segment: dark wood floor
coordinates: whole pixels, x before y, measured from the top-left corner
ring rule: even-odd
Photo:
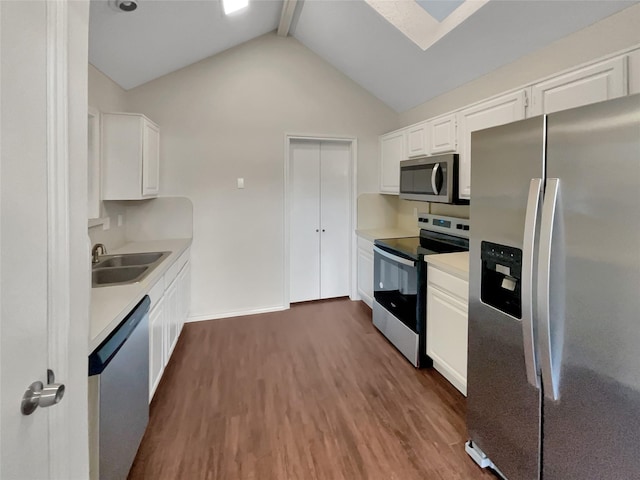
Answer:
[[[343,299],[295,305],[286,312],[186,324],[151,406],[149,425],[128,479],[305,480],[453,480],[496,479],[477,467],[465,453],[465,399],[435,371],[417,371],[372,327],[370,310],[361,303]]]

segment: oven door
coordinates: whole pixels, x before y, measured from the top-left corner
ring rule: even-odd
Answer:
[[[417,333],[417,303],[419,286],[418,269],[415,261],[401,257],[374,245],[374,300],[415,333]]]
[[[454,199],[453,177],[452,173],[453,155],[445,155],[447,156],[424,157],[400,162],[400,199],[447,203],[453,203]]]

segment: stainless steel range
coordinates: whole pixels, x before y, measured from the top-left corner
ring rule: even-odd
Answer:
[[[426,354],[426,300],[427,266],[424,260],[424,255],[469,251],[469,220],[465,219],[428,214],[421,214],[417,220],[420,227],[420,236],[374,240],[374,289],[373,322],[377,329],[416,367],[427,367],[433,363]]]

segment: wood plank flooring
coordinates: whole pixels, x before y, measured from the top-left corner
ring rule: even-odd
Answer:
[[[303,480],[458,480],[493,479],[497,477],[478,468],[465,453],[465,398],[433,370],[415,370],[371,325],[371,311],[360,302],[341,299],[295,305],[285,312],[186,324],[151,406],[149,425],[128,479]]]

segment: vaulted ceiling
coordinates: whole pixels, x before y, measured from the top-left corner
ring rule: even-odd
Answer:
[[[629,6],[638,1],[550,0],[468,0],[319,0],[305,0],[298,3],[290,33],[302,43],[395,110],[404,111],[478,77]],[[251,0],[247,9],[228,16],[224,15],[220,0],[138,0],[138,9],[125,13],[114,8],[114,0],[91,0],[89,61],[125,89],[132,88],[276,29],[279,24],[283,0]]]

